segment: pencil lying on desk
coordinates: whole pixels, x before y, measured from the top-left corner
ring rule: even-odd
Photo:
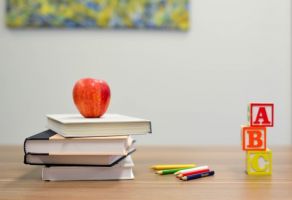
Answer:
[[[216,173],[213,171],[208,171],[210,172],[200,173],[202,174],[197,174],[186,176],[181,177],[181,181],[182,180],[186,181],[200,178],[214,175]]]
[[[181,168],[179,169],[186,168],[191,168],[197,166],[194,164],[172,164],[170,165],[155,165],[151,167],[152,169],[157,170],[173,169],[177,169]]]
[[[181,168],[177,169],[169,169],[156,171],[155,173],[158,174],[162,175],[173,174],[178,171],[182,170],[182,168]],[[184,169],[189,169],[187,168],[183,168]]]
[[[188,176],[189,175],[202,173],[210,171],[209,167],[207,166],[199,166],[201,167],[190,168],[190,169],[178,171],[179,172],[175,175],[178,177]]]
[[[176,175],[187,172],[196,170],[205,169],[209,169],[209,167],[207,166],[201,166],[197,167],[193,167],[188,169],[183,169],[179,171],[178,171],[174,174]]]

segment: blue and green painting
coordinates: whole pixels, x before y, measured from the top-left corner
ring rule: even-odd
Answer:
[[[172,29],[185,31],[189,29],[189,0],[6,0],[6,25],[12,28],[39,27],[79,28],[108,28],[149,29]]]

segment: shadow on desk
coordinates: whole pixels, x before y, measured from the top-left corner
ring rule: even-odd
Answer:
[[[35,168],[28,171],[24,174],[18,177],[17,178],[15,181],[26,180],[26,181],[33,180],[41,180],[41,168],[37,167],[39,168]]]

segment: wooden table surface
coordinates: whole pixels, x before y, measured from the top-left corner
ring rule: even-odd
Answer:
[[[244,163],[245,155],[240,149],[240,147],[182,147],[174,146],[156,147],[152,146],[146,147],[137,147],[137,151],[133,156],[135,166],[134,170],[135,176],[135,180],[118,181],[79,181],[57,182],[46,182],[41,180],[41,166],[24,165],[22,147],[18,146],[0,146],[0,199],[29,199],[33,200],[60,199],[82,199],[86,200],[93,199],[100,199],[104,200],[117,199],[125,199],[129,200],[134,199],[156,199],[160,200],[167,199],[222,199],[226,200],[230,199],[234,200],[243,199],[276,199],[280,200],[287,199],[292,200],[292,146],[272,148],[273,152],[273,176],[248,176],[244,173],[245,167]],[[199,165],[209,165],[217,174],[213,177],[208,177],[186,182],[178,180],[172,175],[159,176],[153,173],[148,166],[159,163],[188,163],[193,161]]]

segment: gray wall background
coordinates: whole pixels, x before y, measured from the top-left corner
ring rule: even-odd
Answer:
[[[192,23],[190,31],[186,33],[162,31],[111,31],[87,30],[10,30],[5,27],[5,1],[0,1],[0,83],[1,87],[0,100],[0,144],[21,144],[26,137],[45,129],[45,113],[77,113],[72,101],[71,92],[75,81],[83,77],[93,77],[107,80],[112,89],[112,99],[109,111],[151,119],[153,124],[153,135],[137,136],[138,144],[158,144],[162,145],[175,144],[181,145],[216,144],[240,144],[240,125],[246,123],[246,107],[248,102],[255,101],[275,102],[275,127],[268,129],[268,144],[291,144],[291,6],[289,0],[193,0],[191,14]]]

